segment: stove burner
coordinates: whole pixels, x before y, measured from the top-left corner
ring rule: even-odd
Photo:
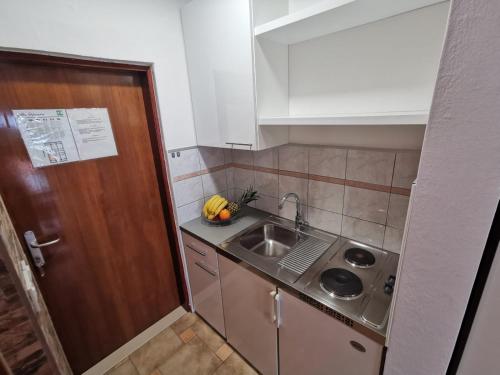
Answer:
[[[320,278],[320,284],[328,293],[332,293],[335,297],[351,299],[361,294],[363,290],[363,286],[360,278],[350,271],[340,268],[332,268],[322,272]]]
[[[345,261],[351,265],[355,267],[364,268],[369,268],[375,264],[375,258],[373,254],[367,250],[360,248],[354,247],[345,251],[344,256]]]

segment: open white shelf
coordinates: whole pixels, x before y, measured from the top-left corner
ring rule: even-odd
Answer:
[[[278,18],[258,26],[254,30],[255,36],[261,37],[285,44],[292,44],[376,21],[427,6],[443,2],[447,0],[325,0],[293,13]]]
[[[429,113],[426,111],[415,111],[413,112],[394,112],[376,113],[354,114],[340,114],[324,116],[287,116],[267,117],[259,118],[258,123],[261,126],[313,126],[317,125],[322,126],[336,126],[351,125],[349,126],[361,125],[427,125]]]

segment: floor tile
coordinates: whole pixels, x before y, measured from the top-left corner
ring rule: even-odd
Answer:
[[[174,352],[182,346],[182,342],[170,327],[162,332],[133,353],[130,357],[131,360],[137,369],[140,375],[148,375],[172,356]]]
[[[159,367],[159,369],[162,375],[195,375],[212,374],[222,362],[209,349],[198,337],[194,337],[190,342],[182,346],[178,351]]]
[[[170,327],[175,333],[179,334],[181,333],[194,324],[199,318],[195,315],[197,314],[189,313],[189,312],[185,314],[171,325]]]
[[[106,375],[137,375],[138,373],[135,367],[132,362],[128,359],[124,360],[126,361],[123,361],[113,368],[107,372],[106,371]]]
[[[225,340],[203,321],[199,319],[191,327],[198,337],[215,353],[221,346],[225,344]]]
[[[186,343],[190,341],[195,335],[195,332],[190,328],[188,328],[188,329],[182,332],[179,336],[184,343]]]
[[[218,368],[214,375],[257,375],[258,373],[249,365],[234,351],[229,358]]]
[[[223,361],[224,361],[233,353],[233,349],[227,344],[224,344],[217,350],[215,354]]]

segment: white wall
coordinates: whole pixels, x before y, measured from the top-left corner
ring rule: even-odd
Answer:
[[[192,114],[179,8],[187,0],[8,0],[0,0],[0,48],[16,48],[86,56],[100,58],[154,63],[158,101],[167,149],[196,145]]]
[[[444,2],[361,26],[291,45],[289,49],[289,115],[317,115],[327,114],[429,111],[441,54],[449,7],[449,2]]]
[[[488,0],[453,0],[451,14],[429,122],[426,131],[420,164],[413,208],[410,219],[407,241],[387,355],[385,375],[445,375],[457,337],[500,194],[500,63],[500,2]]]
[[[421,149],[425,130],[425,126],[415,125],[390,125],[386,126],[289,126],[289,143],[331,145],[355,147],[381,148],[394,149],[410,149],[417,150]]]

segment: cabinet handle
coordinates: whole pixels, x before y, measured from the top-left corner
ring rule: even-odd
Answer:
[[[280,322],[280,310],[279,297],[279,293],[275,291],[272,291],[269,293],[272,299],[272,322],[277,326],[275,327],[279,328]]]
[[[196,265],[208,273],[215,277],[216,275],[217,277],[217,273],[211,270],[205,265],[201,263],[197,262],[195,262]]]
[[[366,348],[363,345],[356,341],[350,341],[351,346],[356,350],[363,353],[366,352]]]
[[[231,148],[234,148],[234,145],[243,146],[248,146],[250,150],[252,148],[253,144],[249,143],[240,143],[228,142],[224,142],[228,145],[231,145]]]
[[[199,254],[203,256],[206,256],[207,254],[206,252],[202,251],[190,246],[191,245],[186,245],[188,248]]]

